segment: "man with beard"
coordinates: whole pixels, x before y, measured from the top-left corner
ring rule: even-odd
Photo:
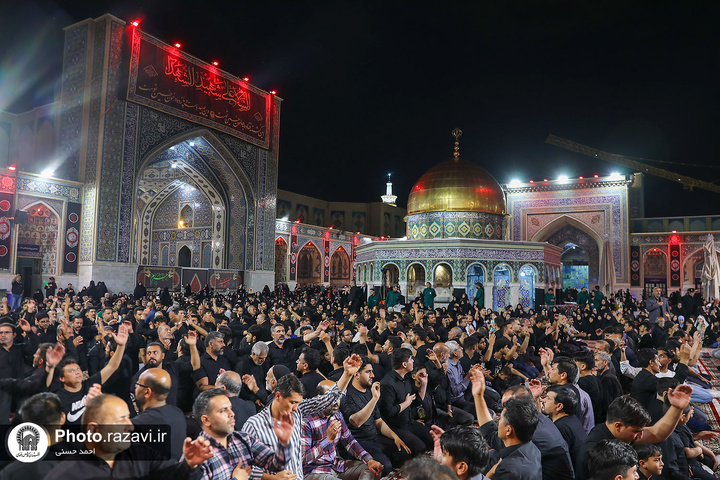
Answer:
[[[161,368],[151,368],[144,371],[134,384],[135,400],[141,414],[132,419],[133,425],[169,425],[170,458],[179,460],[182,454],[183,442],[186,436],[187,425],[183,412],[177,407],[166,402],[168,395],[171,390],[171,374]]]
[[[167,399],[167,403],[171,405],[179,406],[178,392],[178,388],[181,378],[191,378],[193,370],[198,370],[201,366],[199,353],[197,349],[197,333],[194,331],[189,331],[185,340],[185,344],[189,347],[191,362],[178,361],[165,361],[166,353],[164,347],[158,342],[151,342],[146,345],[146,361],[145,366],[134,375],[132,379],[133,385],[133,391],[135,383],[144,372],[150,369],[157,368],[166,370],[170,376],[171,382],[170,389]]]
[[[282,364],[292,371],[296,368],[296,359],[295,350],[302,345],[320,336],[320,333],[325,331],[329,325],[329,322],[323,320],[315,330],[295,338],[287,338],[285,326],[279,323],[274,325],[272,331],[273,342],[269,344],[268,360],[271,365],[275,365]]]
[[[126,441],[111,441],[116,435],[132,432],[133,428],[128,407],[122,399],[109,394],[99,394],[87,402],[82,424],[84,431],[92,434],[84,444],[85,448],[93,452],[89,454],[80,454],[59,463],[44,479],[51,480],[63,480],[69,478],[76,480],[86,480],[102,478],[143,478],[151,476],[155,479],[177,479],[181,480],[199,477],[202,472],[195,469],[211,456],[209,441],[201,437],[193,441],[189,438],[185,439],[183,446],[183,460],[163,459],[154,449],[150,449],[143,445]],[[96,441],[96,433],[100,434],[100,441]]]
[[[345,397],[341,402],[341,410],[353,436],[363,448],[383,465],[383,476],[389,476],[393,467],[399,467],[409,458],[411,451],[400,438],[385,422],[381,417],[377,404],[380,397],[380,382],[373,383],[374,377],[372,365],[367,359],[363,359],[363,364],[360,369],[355,375]]]
[[[215,380],[222,370],[228,371],[232,370],[229,360],[223,356],[225,345],[223,333],[216,331],[210,331],[205,338],[206,348],[206,352],[200,357],[201,368],[193,373],[197,387],[201,392],[216,387],[209,383],[209,379]]]
[[[646,302],[646,309],[648,312],[650,324],[654,324],[658,323],[658,318],[667,316],[668,310],[668,304],[667,299],[661,296],[661,288],[656,286],[653,290],[653,295],[648,298]]]
[[[303,424],[301,442],[303,453],[303,467],[306,480],[330,480],[336,478],[356,478],[360,480],[370,480],[378,477],[383,470],[383,466],[372,458],[353,437],[339,412],[340,404],[340,397],[336,402],[321,412],[313,414],[307,416]],[[357,459],[357,461],[345,460],[337,456],[336,447],[338,443],[342,444],[348,453]],[[326,380],[317,385],[317,394],[322,395],[333,386],[334,382]]]

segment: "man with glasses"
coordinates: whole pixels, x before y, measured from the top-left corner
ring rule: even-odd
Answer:
[[[135,402],[141,413],[132,419],[133,425],[167,425],[170,429],[170,458],[177,460],[181,458],[187,427],[183,412],[176,406],[168,404],[166,400],[170,391],[172,382],[170,374],[161,368],[150,368],[142,373],[134,386]]]

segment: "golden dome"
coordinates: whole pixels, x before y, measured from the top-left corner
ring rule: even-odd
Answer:
[[[429,212],[452,212],[457,211],[482,212],[502,215],[506,214],[506,207],[503,192],[499,184],[487,171],[480,167],[455,156],[454,158],[439,164],[427,171],[416,183],[411,190],[408,201],[407,210],[408,215]]]

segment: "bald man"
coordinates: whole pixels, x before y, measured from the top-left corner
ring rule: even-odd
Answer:
[[[141,413],[132,420],[134,425],[168,425],[170,429],[170,450],[171,458],[179,460],[182,454],[183,442],[187,434],[187,424],[182,411],[177,407],[167,403],[167,398],[172,386],[170,373],[162,368],[151,368],[144,371],[140,376],[134,386],[134,390],[137,406]]]
[[[247,419],[257,413],[255,405],[252,401],[239,398],[239,394],[243,384],[240,376],[237,372],[231,371],[227,371],[219,374],[215,382],[215,386],[224,390],[230,400],[235,418],[235,429],[240,430]]]
[[[436,412],[441,424],[454,426],[457,425],[471,425],[474,419],[473,414],[451,404],[451,384],[448,374],[448,367],[447,362],[449,359],[450,349],[445,343],[439,342],[433,346],[432,350],[428,350],[426,354],[427,358],[426,366],[428,373],[428,393],[435,399]]]
[[[48,480],[63,480],[69,478],[76,480],[86,480],[102,478],[143,478],[151,476],[155,479],[175,479],[182,480],[199,477],[203,474],[197,467],[212,456],[209,442],[204,437],[193,440],[186,438],[183,445],[183,457],[181,461],[161,458],[155,450],[123,438],[119,441],[114,441],[113,437],[132,432],[133,428],[127,403],[115,395],[101,394],[89,400],[82,418],[83,429],[90,433],[84,447],[94,453],[88,454],[81,453],[60,463],[44,478]],[[96,433],[100,436],[100,441],[95,441]]]

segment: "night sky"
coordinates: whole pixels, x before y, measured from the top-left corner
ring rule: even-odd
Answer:
[[[672,162],[654,165],[709,181],[720,180],[718,153],[720,71],[720,5],[716,2],[553,2],[345,2],[340,1],[178,2],[60,2],[24,1],[0,7],[0,76],[0,108],[18,112],[52,101],[62,62],[63,26],[108,12],[128,21],[142,18],[141,29],[169,43],[182,42],[184,51],[206,61],[219,60],[220,67],[282,97],[279,188],[333,201],[380,201],[387,173],[392,172],[395,191],[403,205],[414,182],[429,168],[452,156],[452,128],[462,128],[461,156],[487,169],[499,182],[621,172],[632,173],[627,169],[578,155],[544,143],[549,133],[614,153]],[[691,192],[674,183],[650,177],[646,181],[646,216],[720,214],[720,195],[700,190]]]

